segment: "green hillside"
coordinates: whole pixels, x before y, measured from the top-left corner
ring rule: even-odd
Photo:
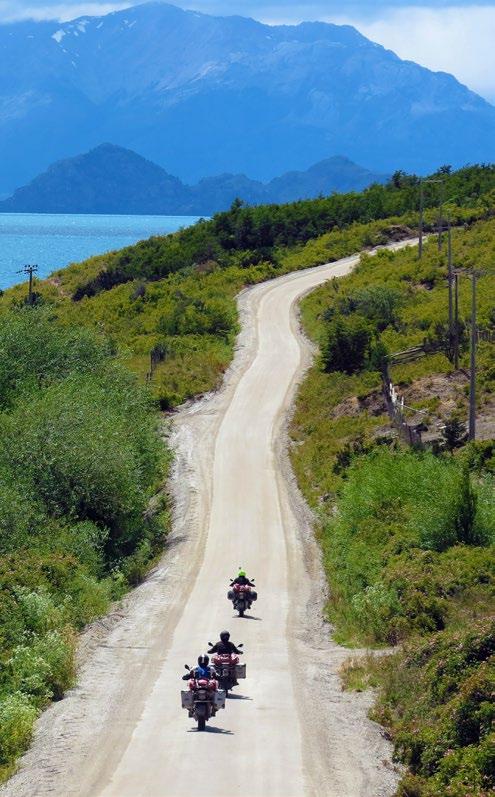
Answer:
[[[493,719],[495,629],[491,620],[495,606],[495,442],[495,361],[493,343],[480,341],[477,410],[480,442],[466,445],[464,435],[467,412],[471,288],[469,276],[461,277],[459,294],[461,354],[457,372],[444,350],[389,369],[393,381],[406,399],[406,420],[423,425],[427,451],[408,450],[393,432],[382,393],[381,365],[388,355],[425,342],[441,346],[448,338],[447,251],[438,252],[437,239],[429,240],[420,264],[416,248],[362,256],[359,267],[348,277],[326,283],[302,301],[302,316],[307,331],[320,347],[320,356],[300,389],[292,425],[292,463],[305,496],[316,512],[329,590],[328,614],[338,640],[350,645],[400,645],[394,657],[350,661],[343,673],[351,689],[371,684],[380,689],[373,716],[390,730],[398,759],[410,767],[398,793],[404,797],[487,796],[495,786]],[[495,333],[495,221],[489,220],[453,232],[454,266],[483,270],[478,286],[479,328]]]
[[[65,324],[83,324],[107,335],[125,358],[129,367],[143,379],[150,366],[151,350],[163,352],[164,357],[158,364],[151,383],[153,394],[164,409],[216,386],[232,355],[237,326],[234,296],[245,286],[297,269],[338,259],[373,246],[413,235],[418,223],[419,179],[398,173],[388,185],[375,185],[361,193],[339,195],[280,206],[245,207],[235,202],[231,210],[172,235],[156,237],[111,254],[99,256],[54,273],[50,279],[36,283],[39,300],[49,303],[55,316]],[[491,214],[495,205],[491,195],[495,188],[495,168],[486,166],[439,174],[433,178],[444,180],[443,191],[453,223],[468,223]],[[436,224],[439,183],[425,183],[426,231]],[[19,287],[7,291],[0,301],[0,310],[23,301],[26,289]]]
[[[341,195],[288,205],[247,208],[236,202],[230,210],[180,232],[71,266],[35,284],[34,306],[26,305],[26,286],[16,286],[0,296],[0,775],[8,775],[28,741],[37,712],[74,682],[74,633],[140,578],[162,548],[168,525],[166,507],[151,519],[145,509],[166,474],[167,460],[157,427],[157,408],[172,409],[186,399],[215,388],[232,357],[238,325],[235,296],[247,285],[415,235],[418,223],[419,179],[398,173],[387,186],[374,186],[360,194]],[[427,739],[415,759],[398,716],[425,727],[451,704],[425,701],[417,718],[406,692],[415,677],[429,678],[418,650],[432,638],[436,650],[450,650],[455,630],[462,635],[473,620],[483,624],[492,600],[493,471],[495,454],[491,443],[467,448],[454,439],[451,452],[408,453],[393,440],[381,397],[379,368],[387,354],[428,339],[438,342],[444,338],[446,315],[446,255],[431,240],[419,265],[415,249],[363,257],[359,268],[348,278],[315,291],[301,304],[307,332],[321,345],[322,356],[301,387],[293,423],[293,466],[304,493],[321,518],[319,532],[332,593],[329,611],[339,639],[351,643],[412,645],[414,667],[400,657],[404,680],[396,692],[386,666],[362,675],[383,684],[378,712],[396,738],[398,754],[411,765],[418,790],[402,793],[431,795],[430,785],[444,777]],[[495,167],[472,167],[453,173],[444,168],[434,179],[444,179],[445,211],[457,226],[454,235],[455,265],[487,267],[480,281],[480,322],[488,331],[494,327]],[[443,353],[392,369],[392,376],[427,426],[436,428],[447,420],[454,431],[466,418],[466,377],[462,369],[457,372]],[[480,343],[479,412],[489,432],[495,381],[491,343]],[[461,279],[461,367],[465,367],[468,354],[465,331],[469,315],[469,280]],[[439,183],[425,183],[425,230],[435,229]],[[486,743],[483,728],[472,756],[478,778],[486,777],[477,751]],[[464,678],[481,676],[474,658]],[[424,762],[431,759],[431,777]]]
[[[157,491],[165,475],[166,455],[158,438],[156,414],[145,391],[136,385],[135,379],[117,362],[110,343],[88,329],[55,325],[48,307],[27,307],[3,313],[0,319],[0,777],[10,773],[15,758],[27,746],[35,717],[53,699],[59,699],[74,682],[75,632],[108,609],[111,599],[120,597],[127,586],[138,583],[152,559],[163,547],[168,521],[160,504],[152,517],[147,511],[149,498]]]

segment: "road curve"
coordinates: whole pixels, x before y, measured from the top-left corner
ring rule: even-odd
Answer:
[[[109,797],[229,797],[236,793],[260,797],[375,797],[392,794],[395,779],[382,762],[389,752],[376,727],[365,718],[366,705],[353,703],[341,693],[335,673],[329,704],[315,701],[321,663],[308,655],[308,668],[299,666],[305,649],[304,625],[312,590],[293,492],[281,468],[280,442],[294,390],[308,360],[308,349],[298,330],[294,305],[302,295],[329,278],[347,274],[359,258],[351,257],[333,264],[297,272],[245,291],[241,303],[244,330],[235,360],[219,393],[178,416],[173,441],[178,454],[175,556],[166,568],[159,569],[137,595],[126,617],[116,624],[82,672],[80,684],[51,726],[52,741],[43,751],[45,766],[37,778],[34,768],[37,740],[18,777],[15,791],[8,787],[1,794]],[[235,642],[244,642],[248,676],[203,734],[180,707],[179,691],[185,662],[191,664],[223,628],[229,629]],[[248,618],[236,618],[226,598],[228,581],[240,564],[256,579],[260,596]],[[322,643],[323,661],[337,666],[345,653],[330,658]],[[333,737],[324,736],[333,723]],[[86,723],[86,734],[77,729]],[[357,711],[358,721],[348,714]]]

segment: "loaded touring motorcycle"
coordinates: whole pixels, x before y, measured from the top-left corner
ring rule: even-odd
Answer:
[[[229,590],[227,596],[232,603],[234,608],[240,617],[244,616],[246,610],[250,609],[252,602],[257,600],[257,594],[250,585],[239,584],[232,582]]]
[[[187,665],[184,667],[191,672],[191,677],[188,683],[189,689],[181,691],[182,707],[188,710],[189,716],[197,721],[198,731],[204,731],[206,726],[206,722],[215,716],[216,712],[220,709],[225,708],[226,693],[224,689],[220,689],[218,681],[212,678],[196,678],[193,670]]]
[[[226,695],[237,683],[238,679],[246,679],[246,664],[240,664],[238,655],[234,653],[216,653],[213,657],[212,661],[216,674],[217,679],[221,690],[225,691]],[[238,645],[239,648],[243,647],[242,643]],[[211,642],[209,647],[213,647]]]

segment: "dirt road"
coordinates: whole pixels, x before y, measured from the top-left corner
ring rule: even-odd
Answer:
[[[231,797],[236,793],[260,797],[384,797],[393,793],[397,775],[387,761],[391,753],[377,726],[365,718],[369,698],[342,694],[336,673],[347,653],[331,642],[321,620],[321,576],[318,555],[308,527],[307,513],[292,482],[284,451],[284,424],[297,382],[309,358],[309,348],[300,335],[295,310],[298,297],[330,277],[346,274],[357,260],[349,258],[334,264],[290,275],[245,291],[240,301],[243,328],[236,357],[221,392],[178,414],[171,439],[177,454],[174,484],[177,506],[171,549],[151,578],[128,598],[119,614],[106,620],[106,627],[88,635],[88,651],[78,687],[63,702],[51,708],[41,719],[34,746],[2,794],[23,797],[45,795],[99,797]],[[244,642],[248,676],[205,732],[200,734],[180,706],[179,692],[185,663],[191,664],[223,628],[230,629],[234,642]],[[256,579],[260,596],[248,618],[236,618],[226,598],[228,581],[240,564]]]

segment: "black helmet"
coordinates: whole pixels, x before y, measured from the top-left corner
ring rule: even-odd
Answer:
[[[208,655],[204,654],[203,654],[198,657],[198,665],[202,667],[207,667],[209,663],[209,659]]]
[[[230,638],[230,633],[227,631],[222,631],[220,634],[220,638],[222,642],[228,642]]]

